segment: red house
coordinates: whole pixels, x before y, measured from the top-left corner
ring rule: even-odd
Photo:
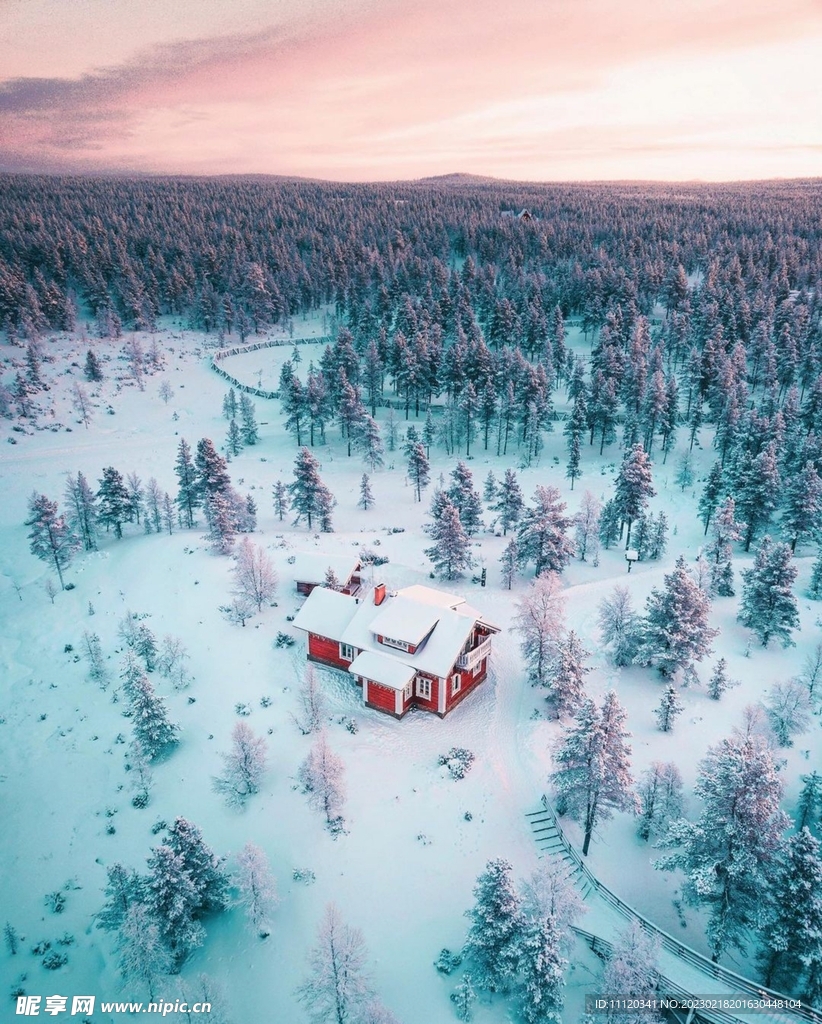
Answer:
[[[365,705],[401,718],[412,706],[444,716],[486,677],[491,649],[491,636],[500,630],[458,596],[416,584],[389,596],[381,583],[363,600],[321,587],[314,588],[293,623],[308,635],[308,660],[349,672],[361,688]]]

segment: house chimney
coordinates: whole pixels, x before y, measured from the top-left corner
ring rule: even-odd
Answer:
[[[374,604],[377,606],[381,605],[385,599],[386,595],[386,587],[384,583],[380,583],[374,586]]]

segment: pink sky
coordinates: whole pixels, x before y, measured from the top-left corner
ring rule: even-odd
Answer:
[[[182,173],[274,173],[351,180],[410,178],[459,171],[530,180],[607,179],[741,179],[822,175],[822,2],[816,0],[360,0],[77,0],[0,0],[0,169],[119,170]]]

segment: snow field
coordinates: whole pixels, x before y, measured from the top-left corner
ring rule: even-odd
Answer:
[[[362,928],[373,963],[375,987],[405,1024],[453,1020],[447,995],[457,978],[441,979],[431,965],[440,949],[462,944],[474,881],[490,857],[506,856],[522,879],[537,861],[524,813],[537,807],[561,730],[555,723],[530,717],[545,700],[527,684],[510,620],[529,579],[518,579],[512,592],[502,590],[498,562],[505,540],[481,532],[473,549],[490,585],[448,584],[504,629],[494,640],[493,677],[443,721],[418,712],[399,722],[362,707],[357,689],[338,673],[320,671],[327,700],[329,744],[346,765],[346,835],[334,842],[296,787],[295,774],[311,743],[292,723],[303,648],[273,649],[273,638],[300,603],[288,579],[288,556],[295,549],[339,553],[369,546],[391,560],[373,576],[393,588],[430,581],[422,528],[433,488],[457,461],[432,448],[432,485],[417,505],[399,451],[386,454],[386,469],[371,475],[376,505],[366,513],[356,507],[363,463],[347,456],[332,425],[327,447],[315,449],[324,481],[337,498],[333,534],[316,536],[273,517],[271,483],[290,480],[296,445],[283,429],[279,403],[255,400],[262,439],[228,466],[237,491],[252,493],[259,507],[259,530],[252,539],[271,555],[281,576],[277,604],[241,627],[228,624],[218,607],[231,599],[230,559],[213,555],[201,529],[149,536],[129,526],[123,541],[105,538],[99,552],[78,555],[65,577],[77,586],[50,601],[43,587],[49,569],[29,554],[23,518],[32,488],[61,501],[66,472],[82,470],[94,488],[104,465],[156,479],[173,494],[176,445],[208,435],[221,448],[228,426],[220,414],[226,382],[208,369],[202,335],[169,330],[161,336],[167,368],[145,380],[145,391],[113,381],[119,344],[97,341],[107,379],[99,386],[85,385],[98,407],[88,431],[76,422],[67,391],[82,372],[57,373],[63,362],[44,365],[56,411],[39,419],[63,428],[18,434],[0,420],[0,560],[0,798],[3,808],[3,914],[26,939],[17,957],[0,956],[0,973],[7,993],[24,972],[29,994],[93,992],[103,997],[144,998],[122,986],[108,935],[92,927],[92,916],[101,906],[106,866],[118,860],[141,871],[150,848],[163,839],[150,826],[181,814],[198,824],[216,853],[234,855],[250,840],[265,850],[283,898],[265,943],[246,930],[240,909],[209,920],[207,944],[183,967],[186,979],[205,971],[224,987],[233,1020],[300,1021],[294,996],[325,902],[336,900],[347,923]],[[736,621],[741,568],[754,557],[736,553],[737,597],[716,599],[710,621],[721,628],[713,656],[698,668],[703,685],[720,654],[740,686],[711,702],[701,686],[679,691],[686,708],[669,734],[659,733],[653,713],[663,689],[654,671],[612,667],[597,638],[597,605],[616,583],[628,583],[638,612],[680,553],[692,561],[704,542],[695,504],[714,455],[705,429],[695,453],[695,484],[683,495],[673,482],[679,450],[655,465],[653,511],[665,510],[672,528],[667,553],[660,562],[638,563],[628,577],[621,548],[601,552],[599,566],[573,561],[565,573],[568,622],[592,654],[586,688],[597,700],[613,685],[628,713],[636,777],[653,760],[674,760],[684,777],[687,814],[696,812],[692,791],[697,764],[774,682],[794,675],[819,637],[817,607],[804,596],[813,556],[809,545],[798,552],[801,629],[794,649],[748,647],[749,634]],[[154,770],[155,784],[148,809],[134,810],[122,759],[132,730],[111,697],[119,670],[117,626],[127,611],[146,614],[153,633],[182,636],[190,655],[191,687],[177,693],[156,672],[150,678],[183,731],[180,746]],[[593,838],[589,866],[616,893],[683,942],[706,952],[699,916],[689,909],[684,929],[670,900],[678,879],[650,867],[655,852],[634,838],[634,821],[620,814]],[[229,744],[237,703],[250,705],[249,726],[269,741],[270,771],[244,811],[230,810],[210,786]],[[518,471],[526,500],[537,484],[554,484],[574,512],[584,490],[610,497],[621,446],[583,448],[582,477],[569,491],[561,429],[554,428],[538,466]],[[793,811],[801,775],[820,763],[819,721],[785,750],[786,810]],[[106,692],[86,678],[86,666],[75,661],[84,630],[99,632],[112,680]],[[28,951],[34,943],[66,932],[75,934],[68,965],[52,975]],[[566,1020],[576,1020],[586,990],[593,991],[597,960],[583,950],[569,981]],[[465,746],[477,755],[469,776],[455,783],[436,762],[451,746]],[[470,464],[478,490],[490,468],[498,478],[517,458],[500,459],[476,446]],[[66,337],[43,348],[82,364],[87,343]],[[42,897],[70,882],[64,914],[49,913]],[[479,1023],[506,1020],[505,1004],[479,1005]],[[295,867],[315,871],[313,886],[292,880]],[[167,406],[157,394],[163,379],[175,389]],[[287,345],[234,360],[292,353]],[[745,974],[751,965],[729,956],[727,964]],[[21,359],[22,350],[1,348],[4,360]],[[589,347],[576,331],[571,340],[582,355]],[[357,721],[356,735],[340,724],[341,717]],[[575,824],[562,822],[570,837],[579,837]],[[590,913],[580,926],[598,931]]]

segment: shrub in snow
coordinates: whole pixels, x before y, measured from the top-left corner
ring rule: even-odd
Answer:
[[[454,780],[459,780],[464,778],[471,769],[475,756],[471,751],[464,748],[459,748],[453,747],[444,755],[440,755],[438,759],[438,765],[447,767],[448,772]]]
[[[240,702],[234,705],[234,710],[236,714],[245,717],[251,715],[252,711],[251,707],[248,703]]]
[[[436,970],[442,974],[449,975],[453,973],[462,963],[463,959],[461,953],[455,953],[447,948],[443,948],[434,963]]]
[[[316,876],[313,870],[307,869],[294,869],[292,876],[294,880],[306,884],[313,884],[316,880]]]
[[[68,958],[67,954],[54,950],[50,950],[43,958],[42,963],[44,968],[48,970],[56,970],[64,966],[68,962]]]
[[[47,908],[53,913],[58,914],[64,912],[66,901],[62,892],[58,891],[54,891],[45,896],[44,901]]]
[[[465,1022],[470,1022],[473,1018],[473,1005],[476,1000],[476,995],[470,977],[466,977],[449,996],[454,1006],[454,1011],[458,1020]]]
[[[274,647],[281,648],[290,647],[294,645],[295,641],[294,637],[279,630],[275,639]],[[291,618],[293,621],[293,616]]]

